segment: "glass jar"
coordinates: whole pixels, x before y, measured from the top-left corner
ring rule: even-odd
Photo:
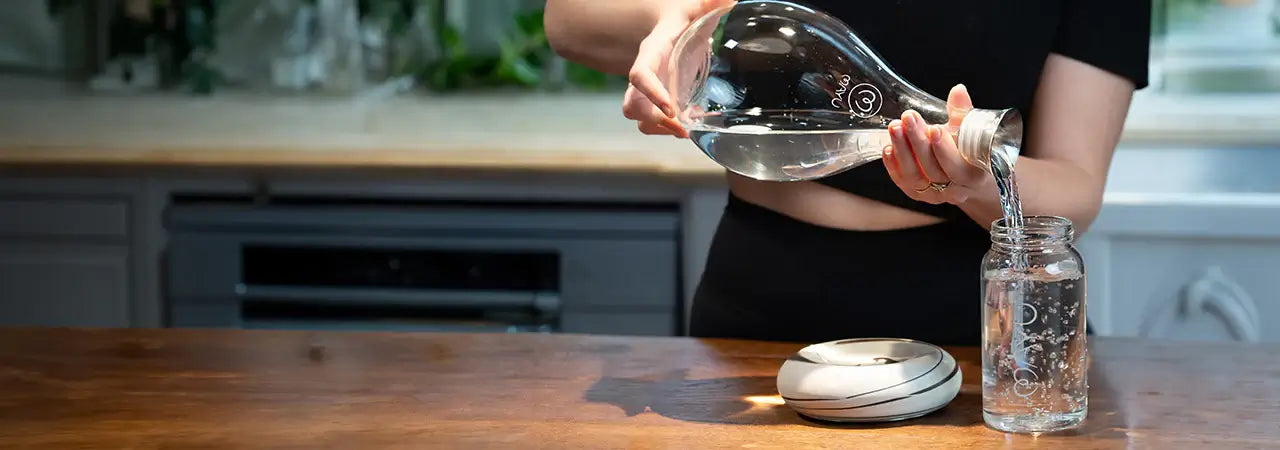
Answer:
[[[992,244],[982,263],[983,329],[982,339],[983,399],[983,417],[988,426],[1006,432],[1049,432],[1073,428],[1082,423],[1087,413],[1086,285],[1083,258],[1074,247],[1072,223],[1067,218],[1051,216],[1027,216],[1023,228],[1007,227],[1003,218],[993,222],[990,233]]]

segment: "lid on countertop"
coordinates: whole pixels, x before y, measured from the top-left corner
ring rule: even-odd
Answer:
[[[833,341],[807,346],[790,357],[780,368],[777,378],[777,388],[784,401],[799,413],[819,420],[842,421],[890,421],[918,417],[942,408],[958,394],[961,383],[961,372],[954,358],[941,347],[910,339],[864,338]]]

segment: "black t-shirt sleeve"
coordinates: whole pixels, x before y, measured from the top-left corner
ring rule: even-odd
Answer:
[[[1064,0],[1060,24],[1053,45],[1052,52],[1084,62],[1129,79],[1140,89],[1148,85],[1149,50],[1152,12],[1151,0]]]

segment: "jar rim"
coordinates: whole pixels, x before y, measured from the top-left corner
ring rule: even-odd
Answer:
[[[1019,230],[1025,233],[1061,235],[1068,235],[1073,232],[1073,224],[1070,219],[1061,216],[1047,215],[1031,215],[1024,217],[1024,226]],[[1006,236],[1011,234],[1016,229],[1008,226],[1005,218],[1001,217],[991,222],[990,233],[994,236]]]

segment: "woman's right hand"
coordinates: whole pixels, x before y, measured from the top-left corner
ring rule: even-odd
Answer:
[[[692,0],[687,8],[669,8],[661,13],[653,29],[640,44],[635,61],[628,74],[629,85],[624,95],[622,108],[624,116],[636,122],[641,133],[656,135],[670,135],[687,139],[688,134],[675,118],[678,113],[676,106],[663,82],[667,77],[668,61],[675,42],[691,22],[711,10],[733,3],[734,0]]]

